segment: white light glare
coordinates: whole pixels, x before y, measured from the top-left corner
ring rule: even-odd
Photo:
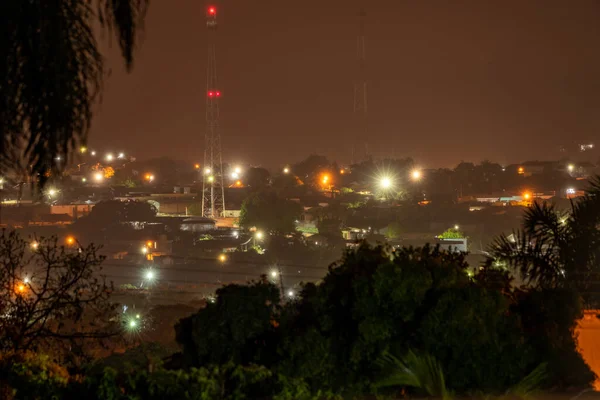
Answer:
[[[382,177],[380,181],[380,186],[384,189],[389,189],[392,185],[392,180],[388,177]]]
[[[145,278],[148,280],[153,280],[155,277],[155,275],[153,271],[150,270],[145,273]]]

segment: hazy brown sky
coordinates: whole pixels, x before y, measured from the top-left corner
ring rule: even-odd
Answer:
[[[559,158],[558,146],[580,140],[595,140],[600,126],[600,2],[593,0],[367,0],[367,43],[370,133],[369,146],[374,155],[412,156],[426,167],[456,165],[461,159],[478,161],[487,158],[504,163],[530,158]],[[350,160],[351,136],[355,131],[352,116],[358,2],[354,0],[229,0],[220,2],[218,62],[222,94],[221,106],[223,148],[225,160],[272,166],[301,159],[314,151],[344,162]],[[126,74],[115,56],[111,56],[112,75],[107,81],[103,102],[96,113],[90,147],[126,151],[141,158],[168,156],[202,162],[204,123],[206,42],[205,5],[202,0],[156,0],[151,3],[142,44],[132,74]]]

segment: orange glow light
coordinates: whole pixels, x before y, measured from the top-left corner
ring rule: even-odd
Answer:
[[[525,200],[529,200],[531,198],[531,194],[529,193],[524,193],[523,197],[524,197]]]
[[[70,236],[66,238],[66,243],[70,245],[74,244],[75,242],[75,241],[74,237]]]
[[[195,164],[194,167],[196,169],[200,169],[200,164]]]
[[[26,288],[24,284],[19,284],[17,287],[17,291],[21,293],[25,291]]]
[[[524,172],[524,168],[523,167],[519,167],[518,169],[518,173],[521,174],[525,173]]]
[[[147,241],[146,245],[148,246],[146,247],[151,247],[153,246],[153,242],[151,241]]]

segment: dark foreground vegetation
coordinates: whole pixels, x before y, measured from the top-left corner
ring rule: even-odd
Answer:
[[[405,393],[439,396],[512,393],[524,396],[534,389],[562,389],[588,386],[595,377],[577,351],[573,328],[583,312],[581,298],[576,290],[565,285],[512,287],[509,272],[492,264],[472,270],[461,254],[444,252],[432,247],[393,249],[365,245],[346,253],[319,284],[305,284],[300,293],[282,295],[278,286],[265,278],[247,285],[229,285],[219,289],[214,299],[192,316],[182,319],[175,327],[181,352],[167,357],[149,343],[106,358],[91,359],[66,357],[80,340],[94,337],[93,324],[89,325],[83,309],[75,313],[76,297],[70,297],[69,281],[50,282],[45,295],[70,300],[44,304],[53,311],[34,321],[16,317],[39,304],[36,286],[30,282],[32,294],[15,293],[15,275],[3,269],[1,304],[4,330],[18,328],[41,333],[40,340],[24,346],[15,343],[15,337],[2,336],[3,352],[0,361],[0,399],[98,398],[103,399],[315,399]],[[80,297],[96,288],[111,289],[94,281],[85,273],[95,266],[85,251],[57,256],[68,263],[67,270],[79,268],[89,286],[77,288]],[[20,243],[14,235],[4,234],[2,254],[4,264],[23,262],[8,249]],[[78,336],[77,323],[90,327],[85,337]],[[53,258],[51,265],[66,265]],[[104,297],[98,295],[99,305],[104,304]],[[85,307],[96,308],[92,300]],[[110,320],[111,310],[103,310]]]

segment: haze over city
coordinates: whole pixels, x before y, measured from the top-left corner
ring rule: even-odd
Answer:
[[[600,124],[597,116],[600,100],[596,75],[600,68],[598,15],[600,5],[593,1],[566,2],[558,0],[487,2],[472,0],[456,2],[404,2],[393,0],[373,0],[366,7],[366,41],[369,114],[369,150],[375,156],[410,156],[430,167],[453,167],[461,160],[492,160],[504,164],[531,159],[547,160],[560,157],[559,148],[596,139]],[[221,120],[224,157],[232,162],[244,162],[272,167],[295,161],[294,154],[320,153],[343,162],[350,162],[351,149],[353,90],[356,68],[356,42],[359,2],[337,0],[297,2],[228,0],[220,16],[218,59],[219,81],[222,87]],[[169,2],[155,2],[148,12],[143,37],[132,73],[127,75],[115,56],[119,49],[112,48],[112,72],[94,123],[90,143],[94,147],[134,149],[139,158],[169,156],[201,161],[203,146],[206,68],[206,38],[202,1],[180,0],[175,7]]]

